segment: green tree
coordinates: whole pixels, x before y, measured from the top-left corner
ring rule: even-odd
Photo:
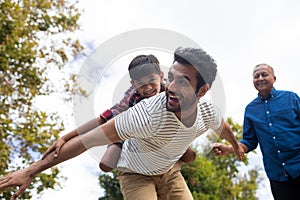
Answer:
[[[248,166],[248,160],[246,156],[242,162],[238,161],[234,155],[232,155],[221,157],[215,157],[210,151],[210,144],[214,141],[219,140],[215,134],[207,134],[208,140],[207,145],[201,147],[202,151],[197,151],[196,159],[191,163],[182,165],[182,173],[190,189],[195,200],[242,200],[246,199],[251,200],[256,200],[255,193],[256,195],[257,186],[260,180],[259,177],[259,169],[251,169],[243,173],[239,172],[239,167],[244,163]],[[113,200],[122,199],[122,196],[120,192],[120,187],[116,178],[116,171],[111,174],[101,174],[99,177],[100,186],[105,190],[105,196],[98,199]],[[235,122],[229,117],[227,121],[236,135],[236,139],[241,139],[242,133],[242,126]],[[207,154],[201,152],[210,152]]]
[[[65,100],[70,99],[71,94],[80,90],[74,89],[76,86],[76,76],[71,74],[59,83],[59,88],[49,80],[49,73],[52,72],[62,73],[65,68],[67,62],[77,56],[83,49],[78,40],[71,38],[73,32],[79,29],[78,20],[80,16],[79,10],[75,6],[77,2],[64,0],[0,0],[0,107],[0,136],[1,140],[0,147],[0,174],[4,175],[10,170],[15,170],[21,167],[29,164],[38,158],[57,137],[60,132],[64,129],[64,124],[56,113],[50,113],[39,109],[34,105],[34,101],[37,97],[42,95],[46,96],[59,91],[64,91],[65,96]],[[35,178],[30,188],[36,193],[40,193],[47,188],[53,188],[58,184],[59,176],[58,178],[59,170],[53,167],[50,172],[41,174]],[[12,190],[5,190],[0,194],[0,198],[8,199]],[[31,190],[27,190],[20,199],[28,199],[32,197]]]
[[[189,187],[190,188],[195,200],[199,199],[200,200],[244,200],[242,199],[256,200],[256,195],[257,186],[260,180],[259,177],[258,169],[251,169],[243,173],[239,171],[239,167],[243,164],[248,165],[248,160],[246,156],[242,162],[238,161],[234,155],[219,157],[214,156],[212,152],[205,155],[198,153],[195,162],[182,166],[182,173],[186,180]],[[237,139],[241,139],[242,135],[242,126],[234,122],[230,117],[226,120],[234,132]],[[209,140],[216,141],[216,134],[208,135]],[[205,146],[203,152],[209,152],[210,145]],[[200,164],[196,163],[200,160]],[[207,143],[211,144],[211,142]]]
[[[100,175],[98,179],[101,187],[105,190],[105,194],[104,196],[99,198],[99,200],[119,200],[123,199],[123,198],[118,180],[117,179],[117,172],[118,171],[114,170],[110,173]]]

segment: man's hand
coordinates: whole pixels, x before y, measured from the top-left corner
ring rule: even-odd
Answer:
[[[233,149],[232,146],[229,146],[222,143],[216,143],[213,145],[213,149],[212,149],[214,154],[217,156],[223,156],[228,155],[233,153]]]
[[[239,144],[237,148],[232,148],[234,153],[239,161],[241,161],[244,157],[244,150]]]
[[[234,154],[238,157],[236,158],[240,161],[244,158],[245,150],[241,144],[237,145],[238,146],[234,148],[230,145],[226,145],[222,143],[215,143],[212,150],[213,152],[216,156],[224,156],[235,153]]]
[[[13,187],[17,186],[20,188],[11,196],[10,200],[14,200],[19,196],[25,191],[25,189],[29,187],[31,183],[33,178],[28,171],[29,170],[24,169],[23,170],[19,170],[6,175],[0,179],[0,190],[2,190],[9,187]]]

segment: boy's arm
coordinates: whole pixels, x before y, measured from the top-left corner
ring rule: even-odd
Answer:
[[[106,121],[110,120],[111,119],[116,116],[122,112],[127,110],[130,106],[130,102],[132,98],[136,91],[132,85],[125,93],[123,98],[117,103],[109,109],[105,111],[101,114],[100,113],[101,118],[102,118]]]
[[[56,152],[52,155],[56,157],[57,157],[59,153],[62,146],[69,140],[79,135],[80,134],[84,134],[93,129],[103,124],[120,113],[128,109],[130,100],[135,92],[135,88],[131,86],[125,93],[123,98],[120,101],[120,102],[116,104],[111,108],[103,112],[98,118],[91,120],[83,125],[77,129],[70,132],[61,137],[44,152],[41,159],[44,159],[47,155],[53,151],[55,151]]]
[[[57,157],[62,146],[69,140],[81,134],[84,134],[93,129],[105,123],[107,121],[100,117],[98,117],[87,122],[76,129],[70,132],[59,138],[58,139],[57,141],[48,148],[42,156],[42,160],[43,159],[49,154],[53,151],[55,151],[54,156]]]
[[[120,139],[115,128],[115,120],[110,120],[109,122],[92,130],[87,133],[74,138],[70,140],[61,148],[60,153],[58,157],[54,157],[54,152],[51,152],[45,159],[37,161],[28,167],[22,170],[16,171],[1,178],[0,181],[0,190],[6,188],[15,186],[19,186],[19,189],[13,195],[11,199],[14,199],[22,193],[30,184],[35,175],[41,172],[62,162],[77,156],[85,151],[90,148],[95,146],[99,146],[119,141]],[[80,132],[80,130],[77,131]]]

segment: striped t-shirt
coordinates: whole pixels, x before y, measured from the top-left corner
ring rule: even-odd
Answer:
[[[189,127],[184,126],[178,119],[173,112],[167,111],[166,104],[166,96],[164,91],[156,96],[142,100],[142,101],[116,117],[115,122],[116,129],[120,138],[125,141],[123,145],[121,155],[117,167],[122,170],[147,175],[156,175],[164,173],[170,169],[181,157],[194,139],[209,129],[217,130],[220,126],[222,121],[222,117],[209,100],[201,98],[198,104],[198,109],[197,118],[193,126]]]

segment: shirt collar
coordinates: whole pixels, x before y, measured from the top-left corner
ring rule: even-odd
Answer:
[[[267,98],[265,98],[260,94],[258,92],[258,98],[260,101],[264,101],[274,97],[275,96],[276,96],[277,91],[273,86],[273,88],[269,94]]]

